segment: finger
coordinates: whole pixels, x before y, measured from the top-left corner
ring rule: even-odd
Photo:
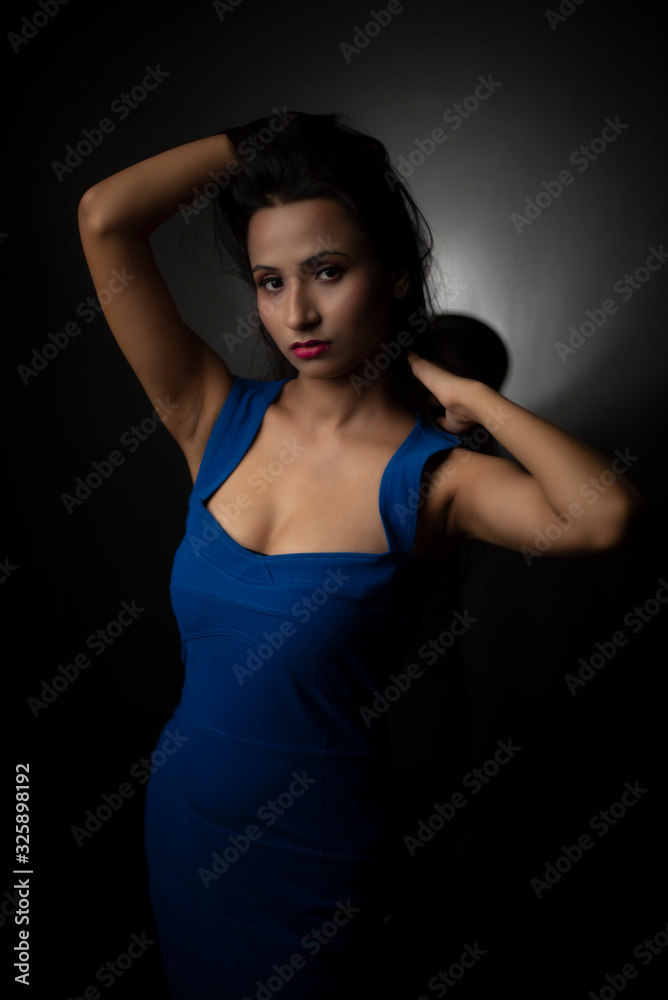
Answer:
[[[427,359],[421,357],[411,350],[407,354],[407,358],[410,364],[413,375],[430,389],[437,384],[437,380],[441,378],[445,371]]]
[[[428,361],[428,359],[422,357],[412,350],[409,350],[406,355],[407,359],[411,365],[417,362],[423,362],[427,364],[427,365],[431,365],[433,363]]]
[[[438,421],[446,431],[457,436],[465,436],[476,423],[466,420],[461,420],[446,412],[446,416],[437,418]]]

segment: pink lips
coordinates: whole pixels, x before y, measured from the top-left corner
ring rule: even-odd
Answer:
[[[308,358],[315,357],[321,354],[331,346],[331,342],[326,342],[315,340],[311,340],[302,343],[296,342],[290,347],[299,358]]]

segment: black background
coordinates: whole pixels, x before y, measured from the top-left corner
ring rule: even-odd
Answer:
[[[511,357],[503,394],[581,437],[612,459],[617,448],[636,456],[628,474],[648,499],[648,510],[621,549],[592,558],[525,560],[520,553],[476,545],[451,569],[421,626],[425,641],[450,625],[453,606],[478,618],[465,637],[390,710],[397,739],[397,811],[407,835],[462,786],[463,775],[492,756],[500,739],[522,747],[444,832],[418,851],[392,922],[397,997],[435,996],[427,982],[476,940],[487,953],[451,990],[456,997],[590,997],[632,961],[639,974],[624,985],[627,998],[659,997],[668,967],[665,951],[644,967],[632,950],[666,928],[665,717],[665,604],[635,633],[623,618],[653,597],[668,574],[664,544],[665,274],[659,269],[625,303],[612,287],[668,238],[665,205],[665,97],[659,23],[643,3],[621,9],[587,0],[551,27],[542,4],[409,2],[367,46],[347,61],[341,48],[370,17],[368,4],[244,1],[221,19],[211,3],[86,5],[72,0],[16,52],[6,39],[7,182],[0,251],[5,309],[5,544],[6,672],[15,694],[7,704],[2,794],[10,800],[16,762],[31,762],[31,982],[16,995],[73,999],[98,982],[96,970],[126,950],[133,933],[154,938],[142,851],[143,787],[130,771],[148,755],[179,697],[183,671],[168,589],[172,557],[181,537],[190,483],[185,461],[160,425],[132,452],[118,442],[153,410],[100,315],[88,325],[75,312],[92,288],[77,231],[77,204],[85,189],[104,177],[154,153],[270,113],[274,107],[314,112],[343,111],[387,144],[394,163],[444,122],[441,115],[491,74],[501,85],[408,179],[434,230],[445,277],[443,308],[478,316],[501,334]],[[155,253],[186,321],[220,351],[236,374],[250,374],[255,360],[246,352],[227,352],[221,335],[253,307],[201,254],[180,251],[183,225],[177,215],[154,234]],[[537,219],[518,232],[510,219],[569,163],[570,152],[601,134],[605,118],[618,116],[629,127]],[[647,789],[635,806],[539,899],[530,882],[588,831],[591,817],[620,799],[626,781]],[[132,599],[144,609],[111,646],[36,715],[28,702]],[[112,997],[167,996],[156,944],[114,983]],[[3,982],[12,986],[12,810],[7,805],[2,875]],[[88,499],[68,513],[61,496],[116,448],[126,460]],[[610,296],[620,309],[564,363],[554,347]],[[629,642],[574,695],[563,679],[622,628]],[[106,116],[116,129],[59,182],[52,165]],[[71,830],[126,781],[134,795],[78,847]],[[108,108],[158,63],[170,75],[123,121]],[[27,383],[20,370],[56,331],[78,318],[81,332]],[[9,8],[5,36],[41,8],[25,3]]]

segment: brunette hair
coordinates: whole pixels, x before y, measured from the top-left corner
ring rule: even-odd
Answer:
[[[387,149],[379,139],[360,130],[347,115],[339,113],[316,114],[287,111],[223,130],[237,161],[236,171],[225,178],[214,198],[214,233],[226,268],[256,293],[246,244],[250,219],[258,209],[314,198],[325,198],[337,201],[349,221],[368,235],[381,264],[407,268],[410,289],[402,299],[392,299],[383,362],[407,406],[440,430],[444,430],[435,418],[444,414],[443,407],[435,404],[427,388],[414,376],[405,355],[406,350],[397,339],[401,332],[410,349],[459,376],[476,377],[448,345],[448,335],[437,323],[429,280],[434,264],[432,231],[402,178],[391,163]],[[295,369],[283,356],[261,322],[260,331],[276,363],[277,377],[288,377]]]

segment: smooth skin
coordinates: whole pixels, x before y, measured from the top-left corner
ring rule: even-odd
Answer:
[[[395,393],[385,370],[361,394],[350,376],[362,373],[365,361],[381,352],[392,300],[408,293],[408,279],[402,267],[382,268],[367,236],[351,224],[336,201],[315,199],[258,210],[249,223],[248,251],[257,291],[257,309],[272,339],[298,372],[269,407],[251,447],[232,473],[207,501],[211,512],[240,545],[269,555],[295,552],[388,551],[378,506],[378,495],[383,469],[415,425],[415,416]],[[551,542],[547,555],[573,555],[607,550],[621,543],[643,499],[621,474],[589,504],[579,491],[593,478],[609,480],[610,461],[593,449],[479,382],[457,377],[409,351],[411,369],[447,410],[442,426],[458,435],[480,422],[527,470],[508,460],[458,448],[434,457],[427,467],[434,490],[419,511],[414,551],[439,559],[463,538],[475,538],[515,550],[528,546],[576,502],[583,512]],[[223,360],[184,323],[159,272],[150,247],[149,233],[194,196],[194,189],[232,159],[226,136],[213,136],[158,154],[100,182],[84,194],[78,210],[81,238],[95,287],[105,287],[114,268],[136,276],[103,310],[111,331],[151,400],[168,400],[173,409],[164,424],[182,449],[194,482],[210,432],[231,387],[232,375]],[[331,348],[318,358],[300,359],[290,350],[294,341],[331,340]]]

